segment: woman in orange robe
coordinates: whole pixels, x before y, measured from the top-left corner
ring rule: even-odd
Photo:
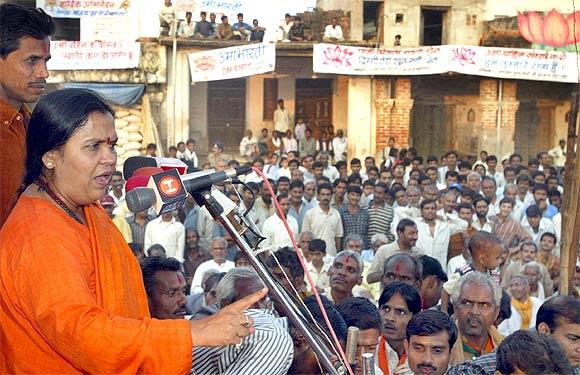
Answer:
[[[199,321],[151,319],[139,265],[120,233],[104,211],[96,202],[105,193],[116,164],[114,119],[112,110],[99,96],[89,90],[67,89],[54,92],[41,99],[31,117],[27,135],[26,188],[0,233],[0,373],[187,373],[191,370],[192,346],[224,346],[238,343],[253,330],[243,314],[244,310],[264,296],[265,290],[255,294],[229,309],[225,308],[212,317]]]

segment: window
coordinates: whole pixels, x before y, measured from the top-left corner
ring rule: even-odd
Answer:
[[[421,12],[421,44],[427,46],[443,44],[443,26],[446,10],[447,9],[439,9],[423,8]]]

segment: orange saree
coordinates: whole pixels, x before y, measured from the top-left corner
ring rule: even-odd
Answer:
[[[86,226],[80,224],[66,214],[63,210],[40,198],[21,196],[11,215],[0,232],[0,349],[0,373],[188,373],[191,367],[192,355],[192,343],[189,323],[184,320],[156,320],[150,318],[140,268],[123,238],[105,212],[97,205],[85,206]]]

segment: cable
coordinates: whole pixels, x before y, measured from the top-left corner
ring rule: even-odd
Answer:
[[[298,248],[295,238],[291,234],[290,236],[291,242],[298,256],[300,263],[304,270],[308,280],[320,309],[326,324],[331,334],[337,349],[338,349],[340,355],[339,357],[346,367],[349,374],[354,375],[354,373],[349,364],[345,354],[342,348],[326,312],[314,283],[307,269],[306,264],[302,255]],[[272,196],[277,212],[283,223],[289,235],[291,232],[287,221],[285,218],[277,200],[274,192],[269,182],[263,172],[257,168],[252,167],[253,171],[257,173],[263,180]]]

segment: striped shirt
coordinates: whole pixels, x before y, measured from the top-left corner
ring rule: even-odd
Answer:
[[[141,225],[135,221],[135,214],[133,216],[126,218],[131,230],[132,238],[132,242],[140,244],[142,246],[144,246],[145,232],[146,227],[150,220],[149,218],[145,218],[145,224]]]
[[[513,247],[526,241],[532,239],[528,232],[527,232],[519,222],[509,217],[501,222],[498,216],[493,218],[493,227],[492,234],[499,238],[505,248]]]
[[[372,203],[368,210],[369,217],[367,241],[370,246],[372,236],[378,233],[384,234],[388,237],[389,243],[394,242],[395,238],[391,231],[391,226],[393,219],[394,215],[394,211],[392,207],[388,205],[384,205],[383,207],[373,207]]]
[[[252,375],[257,374],[280,375],[286,374],[292,362],[293,356],[293,342],[282,320],[262,310],[250,309],[245,313],[253,318],[255,332],[244,338],[240,349],[235,345],[214,348],[198,347],[193,349],[192,370],[190,374],[197,375],[222,374],[245,374]]]

